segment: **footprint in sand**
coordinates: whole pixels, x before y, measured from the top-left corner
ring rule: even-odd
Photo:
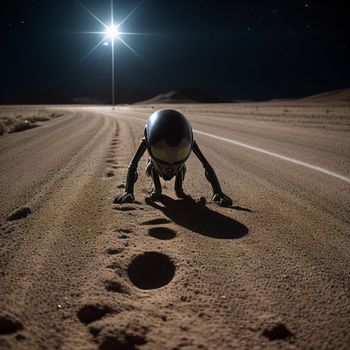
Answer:
[[[0,315],[0,335],[3,335],[15,333],[23,329],[23,327],[22,323],[18,321],[15,317],[7,313],[6,314]]]
[[[136,208],[129,206],[120,206],[113,208],[118,211],[132,211],[136,210]]]
[[[104,282],[104,286],[107,291],[110,292],[125,294],[129,294],[129,293],[126,287],[121,284],[120,282],[111,280],[109,280]]]
[[[154,219],[142,222],[140,225],[158,225],[170,223],[171,221],[167,219],[163,218],[157,218],[155,219]]]
[[[176,232],[173,230],[166,227],[155,227],[149,229],[148,234],[152,237],[161,240],[170,240],[176,237]]]
[[[132,350],[141,349],[138,347],[147,343],[146,337],[138,335],[128,334],[125,335],[124,333],[129,333],[124,330],[120,331],[120,334],[114,334],[104,337],[98,349],[101,350],[123,349],[128,350]]]
[[[149,251],[136,256],[129,265],[127,270],[128,276],[130,280],[137,288],[146,290],[160,288],[168,284],[173,278],[175,274],[175,265],[169,256],[159,252]]]
[[[114,270],[116,270],[120,268],[120,263],[117,261],[115,261],[110,264],[106,266],[106,268]]]
[[[19,207],[6,218],[8,220],[6,221],[11,221],[18,220],[24,218],[26,218],[30,213],[31,215],[31,209],[28,207]]]
[[[276,324],[271,326],[264,329],[262,333],[262,335],[272,341],[274,340],[278,340],[293,341],[295,337],[295,335],[282,323],[278,323]]]
[[[113,177],[115,175],[113,171],[112,170],[108,170],[105,175],[107,178]]]
[[[96,303],[94,304],[87,304],[83,305],[79,310],[78,309],[77,316],[81,323],[87,324],[99,320],[108,314],[110,314],[114,312],[114,310],[108,306],[103,304]]]
[[[131,312],[124,312],[123,317],[113,316],[107,321],[95,323],[89,326],[90,333],[95,337],[99,350],[109,350],[116,349],[133,350],[140,349],[141,346],[147,343],[147,333],[149,332],[150,326],[144,324],[143,319],[144,317],[139,311],[135,312],[129,311]]]
[[[132,234],[132,230],[128,229],[119,229],[121,230],[117,231],[118,235],[118,238],[121,239],[128,239],[130,234],[131,232]]]
[[[122,248],[111,248],[107,249],[106,253],[109,255],[116,255],[121,253],[125,250]]]

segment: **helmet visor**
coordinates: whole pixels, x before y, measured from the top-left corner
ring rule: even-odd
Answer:
[[[191,146],[190,141],[184,138],[178,146],[172,147],[170,146],[163,140],[155,144],[150,147],[150,152],[153,157],[163,162],[170,164],[177,163],[187,159],[191,151]]]

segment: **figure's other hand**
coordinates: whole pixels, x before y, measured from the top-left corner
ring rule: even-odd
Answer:
[[[121,194],[117,196],[116,196],[113,202],[113,203],[118,204],[132,203],[134,201],[134,197],[132,193],[125,192]]]
[[[214,193],[213,197],[212,198],[213,201],[218,203],[221,206],[227,207],[232,205],[232,201],[231,198],[226,195],[222,192],[218,193]]]

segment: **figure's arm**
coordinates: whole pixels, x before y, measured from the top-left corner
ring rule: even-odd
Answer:
[[[145,138],[142,138],[139,146],[129,165],[128,170],[125,187],[125,192],[119,195],[115,198],[114,203],[122,204],[123,203],[130,203],[134,201],[134,184],[136,183],[138,176],[137,169],[139,161],[147,148],[146,142]]]
[[[213,169],[199,148],[197,143],[198,142],[194,141],[193,146],[193,150],[198,159],[200,160],[205,170],[205,175],[207,179],[210,183],[212,187],[213,191],[213,195],[212,199],[217,202],[219,202],[219,204],[223,206],[227,206],[232,205],[232,200],[226,195],[222,192],[220,184],[216,175]]]

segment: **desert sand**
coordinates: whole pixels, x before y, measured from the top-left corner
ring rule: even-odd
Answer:
[[[135,349],[348,349],[350,345],[350,206],[350,107],[347,102],[281,101],[276,103],[143,105],[110,107],[56,106],[0,107],[0,115],[35,115],[39,112],[62,115],[30,130],[0,136],[0,257],[0,349]],[[223,208],[211,202],[211,188],[204,175],[203,167],[193,154],[187,162],[188,170],[184,184],[185,191],[193,197],[193,201],[177,200],[173,190],[173,182],[163,182],[163,199],[155,204],[144,199],[153,187],[144,172],[147,156],[143,157],[139,165],[139,179],[135,186],[135,204],[113,205],[114,196],[123,191],[127,167],[143,133],[145,122],[151,113],[162,107],[176,108],[190,119],[199,145],[216,171],[224,192],[234,199],[233,207]],[[206,197],[206,205],[197,199]]]

